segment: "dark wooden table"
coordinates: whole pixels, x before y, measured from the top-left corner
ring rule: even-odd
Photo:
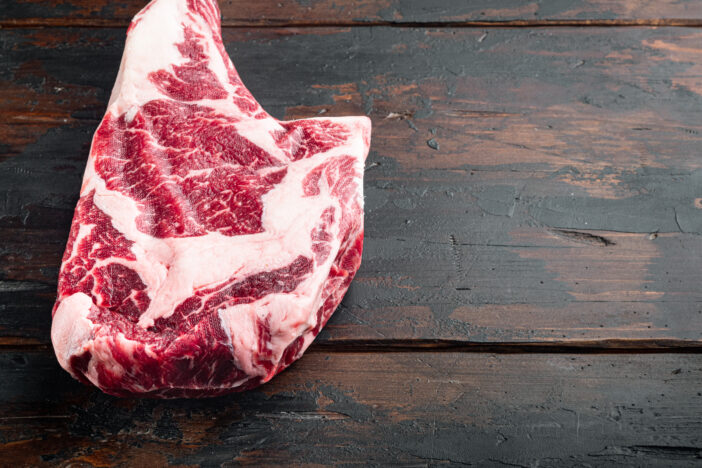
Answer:
[[[163,401],[116,399],[73,381],[56,363],[48,337],[58,269],[93,132],[101,118],[117,71],[128,19],[143,5],[141,0],[2,0],[0,20],[0,466],[229,466],[242,464],[554,466],[700,466],[702,459],[702,111],[702,2],[690,0],[643,1],[557,0],[542,1],[328,0],[222,0],[225,44],[245,82],[266,109],[278,118],[364,114],[373,118],[373,143],[366,170],[366,243],[363,265],[341,307],[304,357],[287,371],[257,391],[208,400]]]

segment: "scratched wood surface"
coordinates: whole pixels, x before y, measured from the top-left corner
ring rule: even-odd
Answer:
[[[294,25],[311,26],[328,24],[343,25],[393,24],[455,24],[490,25],[496,23],[508,23],[513,25],[560,24],[645,24],[649,25],[702,24],[702,4],[695,0],[496,0],[361,0],[279,0],[273,1],[221,0],[222,22],[227,26],[267,26]],[[106,26],[125,25],[142,7],[144,2],[139,0],[4,0],[0,18],[0,26],[56,26],[79,25]]]
[[[33,352],[0,353],[0,370],[14,377],[0,388],[0,427],[4,443],[0,443],[0,456],[5,466],[115,466],[237,466],[287,466],[294,462],[320,466],[442,466],[654,466],[699,467],[702,438],[702,372],[698,355],[659,355],[480,354],[420,352],[369,354],[365,353],[310,353],[260,390],[210,400],[180,401],[126,400],[109,397],[67,379],[49,356]]]
[[[698,115],[702,105],[700,30],[688,28],[583,28],[478,30],[365,28],[226,30],[224,39],[244,78],[264,106],[281,118],[366,113],[373,119],[374,137],[366,172],[366,240],[363,265],[342,307],[320,338],[320,342],[434,340],[464,343],[565,342],[602,347],[603,340],[633,340],[624,346],[659,346],[661,340],[684,347],[701,341],[702,323],[699,257],[702,252],[702,126]],[[115,78],[123,43],[124,29],[57,28],[4,30],[3,84],[5,153],[0,164],[0,184],[4,187],[0,226],[5,247],[0,254],[1,295],[0,338],[12,342],[47,343],[56,276],[90,141]]]
[[[373,120],[373,140],[365,174],[366,236],[363,265],[341,307],[302,360],[259,391],[212,400],[163,402],[113,399],[72,381],[56,364],[48,337],[58,269],[92,134],[104,110],[119,64],[127,21],[142,1],[7,0],[0,9],[0,466],[187,466],[371,464],[521,466],[698,466],[702,457],[702,303],[700,259],[702,252],[702,28],[702,6],[692,1],[417,2],[413,1],[222,1],[225,44],[246,84],[266,109],[279,118],[365,114]]]

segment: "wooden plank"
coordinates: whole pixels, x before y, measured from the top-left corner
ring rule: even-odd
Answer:
[[[477,464],[481,466],[698,466],[702,452],[702,357],[698,355],[502,355],[451,353],[309,354],[260,390],[215,399],[167,401],[116,399],[72,381],[48,353],[24,353],[0,353],[0,402],[0,454],[4,463],[13,466],[53,466],[74,463],[78,466],[123,466],[143,463],[153,466],[227,466],[245,464],[272,466],[295,461],[304,465],[399,464],[409,466]]]
[[[702,18],[702,6],[694,0],[669,0],[643,2],[631,0],[604,1],[600,0],[553,0],[548,2],[508,0],[493,1],[449,2],[438,0],[386,0],[378,1],[318,0],[313,2],[294,0],[255,2],[240,0],[220,1],[224,25],[236,26],[324,25],[413,24],[458,24],[484,26],[499,22],[516,25],[529,24],[623,24],[698,24]],[[69,25],[118,26],[125,25],[134,14],[146,4],[145,0],[6,0],[0,16],[2,26],[64,26]]]
[[[701,32],[693,29],[622,29],[492,30],[488,33],[462,29],[331,28],[310,30],[294,29],[227,30],[224,37],[245,82],[265,107],[281,118],[366,113],[373,119],[374,135],[366,173],[366,243],[363,266],[344,303],[322,335],[319,342],[442,340],[470,343],[579,343],[610,347],[604,340],[631,339],[631,346],[659,346],[663,339],[699,343],[702,324],[699,258],[702,247],[702,168],[699,111],[702,107]],[[124,30],[67,29],[63,30],[3,30],[0,79],[13,87],[3,89],[3,150],[0,157],[0,344],[47,343],[55,280],[90,141],[118,68]],[[22,103],[29,95],[33,107],[29,112]]]

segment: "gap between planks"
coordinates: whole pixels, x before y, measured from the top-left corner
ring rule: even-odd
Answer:
[[[222,28],[285,28],[290,27],[305,28],[362,27],[430,28],[539,28],[562,27],[702,27],[702,19],[669,18],[667,19],[608,19],[586,20],[531,20],[459,21],[381,21],[375,20],[366,22],[357,21],[315,22],[280,20],[263,20],[259,21],[231,20],[222,22]],[[27,18],[25,19],[9,19],[0,21],[0,28],[44,28],[67,27],[106,28],[119,28],[126,27],[129,23],[125,20],[106,20],[83,18],[66,19],[62,18]]]
[[[523,342],[496,342],[488,343],[441,339],[423,339],[421,340],[339,340],[334,342],[314,343],[306,352],[307,354],[360,353],[378,354],[385,353],[436,352],[498,354],[702,354],[702,341],[669,339],[621,339]],[[47,344],[25,342],[21,339],[0,339],[0,352],[43,351],[51,351],[51,346]]]

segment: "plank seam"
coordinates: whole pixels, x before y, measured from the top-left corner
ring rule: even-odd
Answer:
[[[436,340],[347,340],[330,343],[317,343],[312,345],[307,352],[334,352],[338,353],[351,352],[387,353],[410,352],[447,352],[509,354],[672,354],[702,354],[702,342],[693,340],[661,339],[614,339],[570,341],[496,342],[490,343],[440,339]]]
[[[612,19],[584,20],[538,20],[452,21],[372,21],[364,22],[356,21],[316,22],[276,20],[268,20],[268,22],[249,22],[233,20],[221,22],[223,28],[237,29],[258,28],[263,29],[286,28],[381,27],[412,28],[529,28],[574,27],[702,27],[702,19],[671,18],[667,19]],[[128,20],[99,20],[83,18],[70,19],[60,18],[29,18],[25,19],[10,19],[0,20],[0,28],[43,28],[66,27],[106,28],[122,28],[128,25]]]
[[[425,339],[423,340],[343,340],[325,343],[314,343],[305,353],[394,353],[417,352],[436,352],[498,354],[702,354],[702,341],[667,339],[615,339],[572,341],[497,342],[489,343],[439,339]],[[43,351],[51,351],[50,344],[18,344],[9,343],[0,345],[0,352]]]

